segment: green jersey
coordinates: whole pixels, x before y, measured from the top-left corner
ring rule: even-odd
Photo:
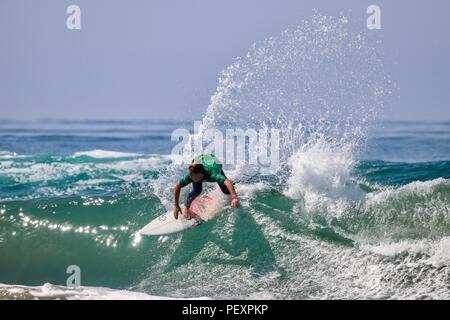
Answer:
[[[202,164],[205,169],[205,175],[202,181],[212,182],[216,182],[222,185],[227,178],[224,174],[222,170],[222,165],[215,156],[211,154],[205,155],[201,154],[193,159],[192,163],[198,163]],[[193,182],[188,174],[182,178],[178,183],[183,187],[187,185],[192,182]]]

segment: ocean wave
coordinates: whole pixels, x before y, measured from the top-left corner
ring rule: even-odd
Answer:
[[[353,230],[357,229],[360,234],[368,240],[372,239],[390,239],[395,240],[424,238],[439,239],[450,234],[450,179],[439,178],[434,180],[422,182],[417,181],[398,188],[389,187],[384,190],[368,194],[364,202],[352,210],[344,220]]]
[[[308,298],[431,298],[447,297],[446,286],[446,273],[450,263],[447,253],[449,235],[424,234],[420,239],[410,233],[395,237],[388,234],[396,227],[409,227],[403,219],[396,220],[389,216],[382,225],[383,217],[370,221],[370,208],[378,208],[377,214],[382,215],[385,207],[390,207],[395,199],[412,196],[422,198],[424,207],[436,204],[435,198],[447,192],[449,181],[442,179],[430,182],[372,191],[355,207],[349,206],[338,218],[312,221],[316,213],[305,214],[305,208],[299,205],[299,199],[286,196],[278,186],[269,181],[237,184],[242,209],[235,211],[227,210],[222,216],[191,231],[161,239],[149,237],[135,240],[134,233],[149,221],[166,210],[157,196],[133,193],[110,198],[104,196],[67,199],[63,198],[30,202],[4,203],[0,206],[4,241],[13,249],[31,241],[37,246],[37,254],[49,255],[48,246],[59,255],[55,257],[59,272],[64,269],[64,262],[75,258],[69,249],[74,243],[84,254],[76,256],[85,273],[95,278],[106,272],[112,276],[122,274],[125,265],[133,280],[132,291],[152,293],[155,287],[157,296],[230,298],[249,299],[267,297],[271,299]],[[65,297],[64,289],[61,298],[89,299],[114,297],[113,293],[97,292],[84,292],[81,296]],[[54,269],[46,272],[47,262],[41,261],[32,266],[51,277],[58,277]],[[23,263],[16,256],[11,263]],[[99,271],[100,260],[107,260]],[[434,224],[430,220],[427,229],[432,229]],[[374,236],[368,240],[364,237],[366,233]],[[414,277],[420,269],[420,279]],[[28,298],[18,295],[10,298]]]
[[[93,158],[101,159],[110,158],[123,158],[136,157],[141,156],[140,154],[132,153],[119,152],[115,151],[97,150],[93,150],[89,151],[85,151],[79,152],[74,153],[74,157],[78,157],[85,156]]]
[[[362,245],[361,248],[381,255],[393,258],[409,255],[419,257],[423,263],[432,265],[437,268],[440,268],[444,266],[450,266],[450,237],[445,237],[437,241],[428,239],[422,240],[404,240],[396,242],[387,242],[374,245]]]
[[[171,161],[171,156],[156,155],[148,156],[128,157],[129,154],[115,153],[116,158],[111,158],[109,153],[99,153],[106,158],[59,156],[31,156],[24,158],[10,158],[6,160],[0,160],[0,200],[14,200],[73,195],[77,195],[92,191],[109,193],[114,192],[123,192],[124,188],[132,186],[144,185],[158,176],[159,172]]]
[[[347,171],[338,170],[326,175],[324,171],[319,171],[316,175],[314,170],[301,170],[299,175],[294,174],[290,180],[291,184],[286,195],[295,200],[303,215],[312,222],[335,228],[360,243],[388,241],[398,241],[405,239],[438,239],[450,235],[450,179],[439,178],[428,181],[415,181],[402,186],[389,186],[359,181],[347,175]],[[315,161],[313,166],[319,166],[327,160]],[[305,168],[305,164],[300,167]]]

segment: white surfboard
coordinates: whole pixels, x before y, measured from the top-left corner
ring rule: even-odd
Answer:
[[[183,215],[179,214],[178,219],[175,219],[173,215],[173,211],[171,210],[153,220],[145,226],[138,232],[142,235],[166,235],[186,230],[197,226],[204,222],[212,219],[219,215],[224,209],[227,197],[219,190],[217,190],[205,195],[197,197],[192,203],[190,208],[191,218],[190,220],[185,219]]]

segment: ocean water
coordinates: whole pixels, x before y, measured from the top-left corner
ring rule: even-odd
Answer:
[[[202,131],[211,128],[275,128],[280,130],[280,162],[276,171],[269,174],[257,174],[237,185],[241,206],[236,211],[228,207],[217,219],[182,233],[163,237],[140,237],[136,232],[147,223],[171,208],[173,184],[185,173],[185,165],[170,153],[176,142],[170,140],[172,131],[178,128],[194,129],[191,121],[162,121],[56,120],[17,121],[5,119],[0,121],[0,284],[0,298],[73,299],[143,299],[168,298],[261,299],[450,299],[450,122],[424,122],[380,121],[379,117],[393,85],[383,73],[379,55],[374,53],[371,39],[348,30],[346,18],[318,16],[250,48],[248,54],[238,59],[221,73],[218,87],[204,113]],[[72,265],[80,266],[81,288],[66,288],[67,268]],[[246,166],[227,167],[227,174],[235,180],[248,174]],[[199,134],[190,136],[193,142],[199,139]]]

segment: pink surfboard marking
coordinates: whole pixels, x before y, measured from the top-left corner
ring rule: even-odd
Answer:
[[[202,220],[206,220],[204,219],[206,218],[202,217],[200,208],[197,206],[205,206],[213,202],[215,200],[211,197],[206,195],[205,196],[197,197],[192,203],[190,209],[190,213],[198,218]]]

